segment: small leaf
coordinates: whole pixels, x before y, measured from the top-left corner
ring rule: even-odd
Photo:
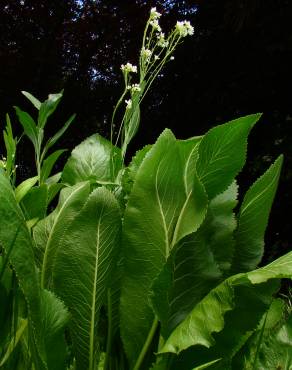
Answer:
[[[49,95],[47,100],[44,101],[41,105],[39,109],[38,122],[38,127],[44,129],[45,126],[48,118],[54,112],[58,105],[63,95],[63,90],[62,92],[55,94],[51,94]]]
[[[38,176],[36,176],[25,180],[20,184],[19,184],[15,190],[15,196],[17,203],[21,203],[20,202],[25,196],[32,187],[36,184],[38,180]]]
[[[57,150],[48,156],[44,161],[42,165],[40,179],[41,177],[41,183],[45,182],[50,175],[53,167],[58,159],[66,150]]]
[[[30,139],[33,144],[36,149],[38,145],[38,137],[37,128],[35,123],[33,119],[28,113],[23,111],[19,108],[15,106],[14,108],[15,108],[17,115],[22,126],[25,134]]]
[[[41,102],[31,94],[30,93],[25,91],[21,91],[21,92],[35,107],[35,108],[39,110],[41,106]]]
[[[62,128],[49,139],[46,144],[44,148],[44,149],[45,154],[48,150],[50,148],[59,140],[69,127],[75,118],[77,114],[73,114],[65,123]]]

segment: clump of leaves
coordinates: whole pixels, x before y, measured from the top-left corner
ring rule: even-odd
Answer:
[[[249,189],[238,208],[238,185],[236,179],[245,162],[248,135],[261,116],[257,113],[239,118],[213,128],[204,135],[186,140],[177,139],[169,129],[165,129],[154,144],[146,146],[136,153],[128,166],[124,162],[127,146],[139,127],[139,106],[155,72],[149,72],[152,64],[156,71],[167,61],[182,37],[193,32],[188,22],[179,22],[167,38],[163,35],[158,22],[160,14],[153,8],[145,30],[139,65],[140,83],[130,85],[130,75],[139,70],[129,63],[122,67],[126,87],[117,106],[119,110],[126,95],[130,93],[120,127],[114,140],[116,111],[113,115],[111,142],[95,133],[74,149],[63,170],[53,182],[56,186],[53,194],[59,194],[58,204],[51,212],[47,211],[50,177],[43,175],[48,144],[42,145],[44,124],[42,104],[56,107],[59,95],[50,95],[48,101],[41,103],[30,94],[25,93],[39,111],[38,124],[33,125],[37,140],[28,130],[24,112],[18,114],[26,134],[35,145],[37,176],[22,183],[15,190],[12,165],[2,167],[0,174],[0,298],[2,303],[0,307],[0,365],[3,369],[92,370],[129,370],[255,369],[291,366],[291,311],[285,309],[284,299],[276,298],[281,278],[292,278],[292,251],[266,266],[258,268],[263,255],[265,230],[278,183],[283,159],[279,157]],[[43,204],[37,193],[46,188]],[[152,54],[159,46],[164,54]],[[6,131],[13,137],[10,125]]]

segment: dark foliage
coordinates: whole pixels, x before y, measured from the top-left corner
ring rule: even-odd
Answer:
[[[202,133],[211,126],[245,114],[257,112],[264,112],[261,122],[251,135],[248,163],[240,178],[243,190],[256,179],[281,152],[285,155],[284,169],[267,236],[267,261],[289,250],[289,216],[292,205],[291,195],[292,133],[292,21],[292,3],[288,0],[214,0],[198,1],[160,0],[153,1],[133,0],[114,1],[92,0],[1,0],[0,6],[0,117],[3,125],[5,112],[13,112],[12,105],[19,105],[28,110],[32,109],[20,94],[20,90],[29,91],[43,100],[49,92],[57,92],[64,87],[65,96],[60,110],[51,126],[53,130],[73,112],[77,112],[77,118],[60,145],[71,149],[88,135],[96,131],[108,137],[110,115],[121,90],[120,64],[128,61],[136,63],[142,32],[150,7],[155,5],[163,14],[163,25],[167,29],[178,20],[189,19],[195,27],[195,35],[179,48],[175,59],[159,78],[143,105],[141,128],[131,148],[132,152],[142,145],[153,141],[165,126],[171,128],[178,137],[184,138]],[[23,142],[18,160],[21,171],[31,172],[29,165],[33,149]]]

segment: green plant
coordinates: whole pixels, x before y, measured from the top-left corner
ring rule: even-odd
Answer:
[[[124,162],[127,147],[138,128],[140,119],[139,106],[153,80],[183,36],[193,33],[188,22],[179,22],[168,38],[162,37],[156,9],[152,9],[145,31],[139,65],[139,84],[130,84],[131,71],[136,74],[136,67],[128,63],[122,67],[126,87],[113,115],[111,141],[96,134],[88,138],[74,149],[61,174],[49,177],[55,161],[50,161],[50,171],[45,170],[45,156],[50,145],[41,146],[45,121],[40,117],[34,127],[24,112],[17,110],[24,131],[35,145],[37,177],[26,180],[15,189],[11,174],[15,173],[13,165],[3,165],[0,174],[0,300],[0,352],[0,368],[7,369],[146,370],[203,369],[260,369],[268,364],[291,367],[291,312],[284,309],[284,300],[275,297],[279,289],[279,279],[292,277],[292,252],[263,267],[258,268],[263,254],[265,229],[279,179],[282,162],[281,155],[249,189],[237,212],[238,192],[236,177],[244,165],[248,134],[259,118],[259,114],[249,115],[213,128],[202,136],[179,141],[169,129],[164,130],[156,142],[139,150],[127,166]],[[130,94],[119,131],[115,132],[116,115],[127,93]],[[152,52],[162,42],[161,66],[158,58],[147,60],[145,50]],[[44,104],[53,111],[61,96],[54,94]],[[48,202],[59,192],[58,204],[52,212],[47,211]],[[38,110],[41,117],[41,103],[30,94],[25,93]],[[285,342],[284,354],[276,359],[276,351]],[[267,354],[272,350],[275,355],[272,361]],[[15,154],[13,145],[5,146]],[[13,137],[10,125],[6,131]],[[70,123],[58,132],[63,133]],[[30,126],[36,134],[31,136]]]

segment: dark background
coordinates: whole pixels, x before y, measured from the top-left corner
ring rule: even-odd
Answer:
[[[3,128],[6,111],[10,113],[16,132],[21,132],[13,111],[13,105],[18,105],[23,109],[34,113],[26,99],[20,94],[21,90],[29,91],[43,101],[49,93],[59,92],[64,87],[64,98],[58,111],[48,123],[48,136],[56,130],[74,111],[78,117],[58,146],[70,150],[86,137],[96,132],[109,137],[109,123],[113,107],[122,89],[120,65],[128,61],[136,64],[143,30],[150,8],[154,6],[163,14],[161,22],[166,31],[179,20],[189,19],[195,28],[195,35],[187,40],[177,50],[174,61],[167,66],[143,103],[141,127],[130,148],[130,153],[148,143],[153,143],[165,127],[170,127],[178,138],[185,138],[204,133],[214,125],[250,113],[263,112],[262,118],[250,135],[247,164],[239,179],[242,192],[271,164],[281,152],[285,155],[284,167],[267,234],[265,262],[291,250],[290,225],[292,202],[291,197],[292,129],[292,2],[288,0],[215,0],[182,1],[174,0],[157,1],[127,0],[114,1],[58,0],[0,0],[0,120]],[[34,175],[32,146],[23,139],[18,156],[19,178]]]

